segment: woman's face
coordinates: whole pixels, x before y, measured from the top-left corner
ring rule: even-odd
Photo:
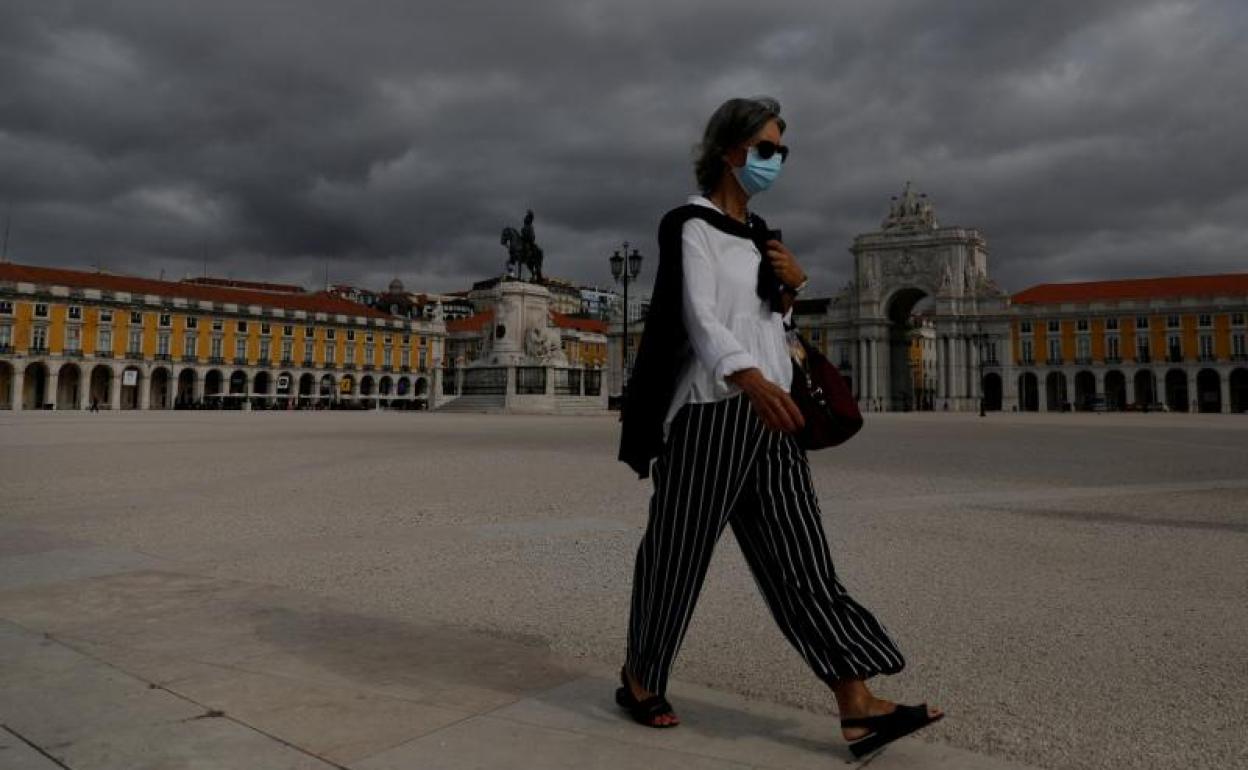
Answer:
[[[772,118],[751,139],[735,147],[725,155],[725,159],[732,167],[739,167],[744,166],[749,148],[763,141],[769,141],[776,145],[780,145],[782,136],[778,120]]]

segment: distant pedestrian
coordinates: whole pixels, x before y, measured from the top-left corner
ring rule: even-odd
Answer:
[[[722,528],[730,525],[780,630],[836,696],[843,734],[858,757],[943,716],[938,708],[899,705],[873,696],[865,681],[871,676],[901,672],[905,660],[882,624],[848,594],[833,569],[806,454],[794,438],[804,421],[789,392],[793,370],[785,331],[796,296],[806,282],[805,272],[779,238],[746,204],[779,176],[789,150],[780,142],[785,126],[774,99],[731,99],[716,110],[706,128],[695,172],[702,193],[666,215],[659,227],[659,264],[649,312],[623,405],[620,457],[644,478],[654,472],[648,524],[636,556],[625,663],[616,699],[640,724],[671,728],[680,722],[665,695],[669,673],[685,633]]]
[[[100,412],[99,408],[98,399],[96,396],[92,396],[90,408],[90,412]]]

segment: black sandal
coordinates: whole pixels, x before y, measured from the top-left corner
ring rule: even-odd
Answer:
[[[899,738],[910,734],[943,717],[943,713],[935,717],[929,716],[926,703],[915,706],[898,705],[895,710],[887,714],[865,717],[844,718],[840,721],[842,728],[862,727],[871,730],[866,735],[849,742],[849,747],[855,758],[859,758]]]
[[[621,669],[621,680],[622,686],[616,690],[615,697],[617,704],[629,712],[630,716],[638,723],[653,728],[668,728],[677,726],[680,722],[661,724],[654,721],[659,717],[667,715],[675,716],[672,706],[662,695],[654,695],[644,700],[637,700],[633,695],[624,669]]]

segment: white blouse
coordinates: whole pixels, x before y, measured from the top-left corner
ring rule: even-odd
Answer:
[[[762,256],[752,240],[724,233],[701,219],[692,218],[683,225],[682,237],[683,301],[682,312],[690,343],[674,395],[663,425],[663,434],[666,441],[672,419],[683,404],[713,402],[739,394],[740,389],[723,378],[741,369],[758,368],[766,378],[787,391],[791,386],[792,368],[784,326],[792,311],[785,314],[771,311],[769,303],[756,294],[757,273]],[[720,211],[708,198],[694,194],[688,202]]]

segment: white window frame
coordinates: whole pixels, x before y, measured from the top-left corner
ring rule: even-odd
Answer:
[[[112,337],[112,327],[100,327],[97,331],[97,339],[96,350],[97,354],[101,352],[111,353],[113,348]]]
[[[31,329],[31,348],[35,349],[46,350],[48,347],[48,326],[45,324],[34,324]]]
[[[164,328],[168,328],[172,326],[172,315],[167,313],[161,313],[158,318],[158,327]]]
[[[65,340],[64,347],[67,352],[78,352],[82,350],[82,330],[80,325],[76,324],[70,324],[65,327]]]
[[[143,315],[141,311],[130,311],[130,315],[129,322],[132,325],[143,325]]]
[[[49,314],[48,304],[44,303],[35,303],[34,308],[34,318],[48,318]]]
[[[157,339],[157,354],[166,356],[170,355],[171,347],[171,335],[167,332],[159,332]]]
[[[11,316],[13,315],[13,303],[9,300],[0,300],[0,315]]]

